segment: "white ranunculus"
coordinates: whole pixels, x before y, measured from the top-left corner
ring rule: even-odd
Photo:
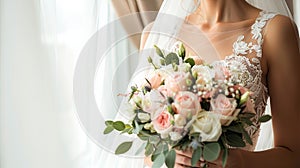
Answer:
[[[150,119],[150,115],[146,113],[138,113],[137,117],[138,117],[139,120],[143,123],[145,123],[149,121]]]
[[[222,130],[220,121],[219,117],[215,114],[210,112],[200,112],[197,116],[197,117],[193,124],[192,124],[190,133],[200,133],[202,143],[203,142],[213,142],[218,141],[218,140],[222,133]]]
[[[157,90],[150,90],[152,91],[147,93],[142,101],[142,107],[144,111],[150,113],[152,119],[156,117],[157,116],[156,112],[160,109],[164,107],[165,105],[166,98]]]
[[[175,120],[175,126],[180,127],[181,127],[185,126],[187,122],[187,118],[184,116],[179,114],[175,114],[174,116]]]

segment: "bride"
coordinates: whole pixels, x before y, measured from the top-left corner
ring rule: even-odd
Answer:
[[[263,11],[251,5],[244,0],[204,0],[192,1],[193,5],[185,5],[184,1],[165,0],[165,8],[168,4],[170,13],[176,13],[177,8],[169,4],[176,4],[187,13],[178,16],[183,16],[183,22],[174,24],[163,22],[162,16],[158,15],[151,32],[157,27],[166,26],[172,26],[168,29],[176,33],[171,33],[172,38],[157,38],[153,35],[145,33],[142,38],[142,48],[152,47],[153,43],[159,43],[160,45],[169,46],[174,43],[174,34],[177,40],[183,41],[189,50],[189,55],[198,55],[202,59],[211,61],[221,61],[228,66],[235,66],[246,75],[241,79],[253,93],[255,100],[255,108],[257,117],[253,120],[258,124],[254,126],[259,127],[257,120],[264,113],[267,106],[267,99],[270,98],[272,113],[272,122],[274,137],[274,141],[271,137],[267,137],[262,141],[258,142],[257,146],[269,139],[273,140],[273,148],[259,152],[254,151],[255,145],[246,147],[242,149],[230,149],[226,167],[235,168],[283,167],[292,168],[300,167],[300,136],[299,132],[300,112],[299,108],[300,82],[300,59],[298,37],[297,29],[293,21],[288,17],[274,13]],[[187,151],[177,151],[175,168],[191,167],[191,153]],[[208,163],[202,159],[198,161],[197,167],[203,167],[205,162],[210,168],[222,167],[222,157],[214,162]],[[249,132],[255,144],[257,143],[259,131],[249,128]],[[275,4],[281,2],[277,0],[267,2]]]

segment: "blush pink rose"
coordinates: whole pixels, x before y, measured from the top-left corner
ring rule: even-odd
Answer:
[[[182,115],[186,117],[190,117],[193,115],[194,115],[201,110],[201,108],[198,96],[195,94],[191,92],[185,91],[181,91],[183,92],[179,92],[175,97],[174,104],[173,102],[173,107],[175,112]]]
[[[177,93],[175,92],[183,91],[187,90],[187,81],[190,80],[190,76],[191,77],[189,73],[179,72],[175,72],[175,73],[167,77],[165,81],[165,86],[169,88],[171,91]]]
[[[163,81],[164,80],[163,76],[160,71],[154,71],[154,72],[149,74],[147,78],[147,79],[150,83],[153,89],[155,89],[159,87]],[[149,84],[148,83],[144,84],[149,86]]]
[[[173,92],[167,87],[168,86],[162,85],[156,89],[158,90],[158,91],[162,93],[165,97],[172,97],[173,95],[172,96]]]
[[[165,109],[160,109],[160,114],[152,121],[153,125],[154,128],[156,132],[160,134],[163,139],[167,138],[169,134],[169,132],[171,132],[173,125],[172,127],[172,122],[174,119],[172,115]]]
[[[237,103],[235,99],[233,98],[228,98],[224,95],[223,94],[219,94],[216,98],[211,100],[211,107],[213,112],[219,114],[224,117],[221,117],[221,124],[227,126],[232,122],[239,113],[241,111],[238,109],[236,109],[237,105]]]

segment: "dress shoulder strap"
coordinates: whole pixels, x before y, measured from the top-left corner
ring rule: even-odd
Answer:
[[[252,38],[253,39],[257,41],[258,45],[262,45],[263,41],[263,30],[266,25],[267,25],[268,21],[269,21],[275,17],[278,14],[264,11],[261,11],[258,18],[256,19],[255,23],[251,26],[251,30]]]

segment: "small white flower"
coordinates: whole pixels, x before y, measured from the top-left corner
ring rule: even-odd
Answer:
[[[149,121],[150,119],[150,115],[146,113],[138,113],[137,117],[138,117],[139,120],[143,123],[145,123]]]

